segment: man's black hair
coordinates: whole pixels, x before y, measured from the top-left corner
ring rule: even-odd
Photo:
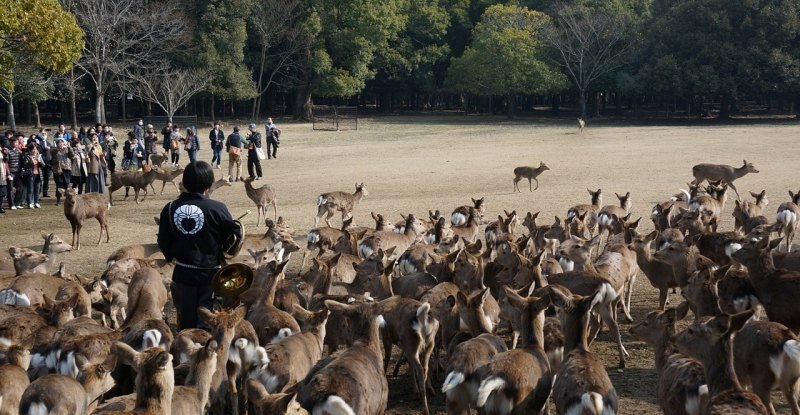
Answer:
[[[204,161],[200,161],[189,164],[186,168],[183,174],[183,184],[187,191],[193,193],[203,193],[211,187],[214,181],[214,173],[210,164]]]

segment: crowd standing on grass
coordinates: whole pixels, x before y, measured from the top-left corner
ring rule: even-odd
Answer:
[[[79,194],[96,192],[105,193],[112,174],[119,168],[128,171],[140,171],[152,156],[158,154],[159,135],[153,125],[144,123],[143,119],[138,119],[122,144],[122,156],[118,160],[117,151],[120,145],[111,126],[99,124],[70,131],[61,123],[53,133],[50,129],[42,128],[28,136],[19,131],[7,130],[0,138],[0,213],[6,213],[6,207],[11,210],[41,208],[42,199],[55,199],[55,205],[60,205],[63,191],[73,186]],[[212,151],[211,166],[217,170],[221,167],[223,148],[228,155],[228,181],[242,181],[242,162],[243,150],[247,151],[247,171],[250,178],[257,180],[263,179],[262,160],[277,158],[277,149],[280,142],[280,129],[268,117],[263,138],[256,124],[249,124],[247,132],[243,134],[239,126],[234,126],[232,134],[226,136],[219,123],[215,122],[209,134],[210,147]],[[188,164],[195,163],[201,146],[199,138],[193,128],[186,128],[184,136],[179,126],[167,121],[161,131],[162,147],[165,154],[169,154],[171,168],[179,167],[181,151],[187,152]],[[266,141],[266,151],[262,148]]]

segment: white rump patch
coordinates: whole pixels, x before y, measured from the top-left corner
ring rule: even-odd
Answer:
[[[359,243],[359,252],[363,259],[366,259],[373,255],[373,249],[365,243],[361,243],[360,245]]]
[[[29,407],[27,414],[28,415],[48,415],[48,410],[45,404],[41,402],[35,402],[37,403],[32,403]]]
[[[477,405],[480,408],[484,408],[485,411],[491,413],[510,413],[513,408],[513,402],[509,398],[493,393],[499,391],[506,386],[506,382],[504,379],[497,377],[491,377],[481,382],[478,390]],[[490,402],[489,400],[492,395],[495,397]]]
[[[386,324],[386,322],[385,318],[381,315],[380,314],[377,318],[379,328],[385,328]]]
[[[278,342],[283,339],[292,335],[293,334],[292,329],[284,327],[286,328],[281,328],[275,336],[271,339],[270,343],[273,344]]]
[[[725,246],[725,254],[730,258],[736,252],[742,248],[742,245],[738,243],[730,243]]]
[[[409,259],[405,258],[400,261],[399,266],[399,270],[401,275],[411,274],[412,273],[417,272],[417,268],[416,267]]]
[[[451,223],[455,226],[461,226],[465,224],[467,219],[465,215],[461,213],[456,212],[451,215]]]
[[[0,291],[0,304],[10,305],[15,306],[32,306],[29,297],[25,294],[21,294],[14,290],[7,289]]]
[[[317,200],[316,202],[318,206],[320,206],[326,203],[326,198],[322,196],[318,196]]]
[[[80,372],[75,361],[74,352],[69,352],[66,357],[65,361],[59,362],[58,369],[58,373],[65,376],[69,376],[76,380]]]
[[[307,242],[310,244],[315,244],[320,241],[319,240],[319,232],[316,230],[311,230],[307,235]]]
[[[463,383],[465,379],[465,377],[463,373],[457,371],[449,372],[444,382],[443,386],[441,390],[445,393]]]
[[[610,226],[613,222],[613,218],[607,214],[605,213],[601,213],[598,217],[598,222],[603,226]]]
[[[568,258],[567,257],[561,256],[558,261],[563,271],[566,272],[573,271],[574,269],[574,262]]]
[[[2,337],[0,337],[0,346],[6,348],[11,346],[11,342],[7,339]]]
[[[430,232],[424,235],[424,241],[425,243],[430,245],[435,243],[436,236],[434,233]]]
[[[785,225],[789,225],[795,223],[797,220],[797,215],[790,210],[783,210],[777,213],[776,220],[781,223]]]
[[[771,370],[777,379],[782,379],[785,370],[791,370],[795,376],[800,372],[800,343],[795,340],[788,340],[783,344],[782,353],[770,356],[769,361],[769,365]]]
[[[145,331],[143,335],[142,342],[142,348],[140,351],[150,348],[159,346],[162,338],[162,333],[155,329]]]
[[[319,404],[313,408],[312,415],[356,415],[352,408],[340,397],[336,395],[331,395],[321,404]]]

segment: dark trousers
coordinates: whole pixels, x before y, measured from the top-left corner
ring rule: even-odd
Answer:
[[[262,172],[262,168],[259,160],[255,151],[248,151],[247,169],[248,168],[249,177],[253,178],[257,177],[259,178],[263,177]],[[254,169],[256,174],[254,176]]]
[[[49,197],[49,185],[50,179],[53,174],[52,169],[49,165],[45,165],[42,169],[42,177],[41,188],[43,197]]]
[[[58,189],[65,189],[65,190],[69,187],[71,180],[71,173],[69,170],[65,170],[61,173],[55,175],[54,180],[55,178],[56,192],[55,196],[56,198],[56,204],[59,204],[62,196]]]
[[[83,194],[84,189],[84,185],[86,182],[86,176],[81,172],[80,176],[71,175],[71,183],[73,188],[77,189],[78,194]]]
[[[190,162],[191,163],[195,163],[196,161],[196,157],[198,150],[189,150],[187,151]]]
[[[197,309],[201,306],[211,310],[213,305],[212,294],[212,290],[210,285],[188,285],[172,281],[171,289],[177,314],[179,330],[190,328],[204,328],[209,329],[207,325],[199,321]]]
[[[267,138],[266,143],[267,141],[267,156],[270,158],[277,158],[277,153],[278,145],[277,141],[273,138]]]
[[[170,150],[171,152],[171,162],[175,164],[179,163],[180,155],[180,150]]]
[[[216,163],[217,167],[221,162],[221,155],[222,147],[220,146],[215,146],[211,148],[213,152],[212,160],[211,162],[212,166]]]
[[[7,185],[0,185],[0,211],[3,207],[3,201],[4,199],[7,195]]]
[[[23,201],[23,197],[25,190],[25,183],[22,177],[18,176],[15,176],[13,182],[14,193],[13,202],[14,206],[20,206]]]

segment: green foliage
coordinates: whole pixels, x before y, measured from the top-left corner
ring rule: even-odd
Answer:
[[[716,0],[682,0],[655,3],[652,23],[647,34],[647,55],[640,75],[647,88],[673,95],[693,94],[715,96],[731,96],[735,94],[768,90],[781,83],[789,83],[797,81],[798,53],[794,48],[800,27],[800,0],[758,0],[738,1]]]
[[[390,50],[389,42],[397,39],[398,33],[407,25],[408,17],[402,13],[406,0],[311,0],[312,8],[311,19],[319,19],[317,42],[312,47],[311,65],[314,92],[321,96],[349,97],[357,94],[364,88],[365,82],[375,76],[374,60],[379,52]]]
[[[204,0],[198,7],[199,21],[196,29],[199,40],[200,50],[195,65],[200,68],[207,68],[210,72],[212,80],[208,88],[209,92],[221,98],[232,100],[241,100],[255,97],[257,92],[251,72],[244,62],[244,50],[247,37],[246,22],[253,4],[253,0]]]
[[[558,90],[564,87],[566,81],[564,76],[544,61],[545,48],[542,44],[543,29],[549,24],[550,20],[545,14],[515,5],[495,5],[488,8],[474,30],[472,42],[461,57],[453,59],[449,68],[445,84],[451,90],[468,92],[481,95],[542,94]]]
[[[74,15],[64,10],[57,0],[5,0],[0,3],[0,86],[10,90],[14,88],[14,78],[15,56],[23,56],[30,63],[50,71],[61,73],[68,71],[73,63],[80,57],[83,46],[83,32],[78,25]]]

